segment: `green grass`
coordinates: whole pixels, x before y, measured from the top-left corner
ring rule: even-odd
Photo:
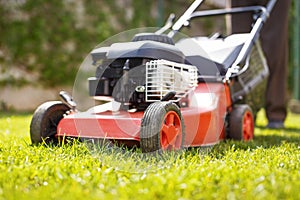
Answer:
[[[169,153],[158,156],[144,155],[130,151],[121,151],[117,149],[98,149],[79,143],[57,147],[37,146],[31,146],[29,134],[30,115],[22,114],[0,114],[0,199],[149,199],[296,199],[300,199],[299,189],[300,185],[300,115],[289,114],[286,124],[286,130],[273,130],[265,129],[266,121],[262,111],[258,116],[258,126],[255,130],[256,136],[255,140],[249,143],[225,141],[209,149],[192,149],[175,153]]]

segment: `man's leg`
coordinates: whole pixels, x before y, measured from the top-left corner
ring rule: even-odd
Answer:
[[[266,104],[265,108],[267,117],[269,121],[268,128],[284,128],[283,122],[285,121],[287,113],[287,89],[288,67],[288,18],[289,8],[291,1],[289,0],[278,0],[273,9],[269,18],[262,31],[261,38],[264,51],[266,55],[268,64],[270,69],[270,75],[268,81],[266,95]]]
[[[290,4],[290,0],[278,0],[269,18],[263,28],[261,35],[262,46],[270,69],[270,75],[268,81],[266,93],[266,103],[265,108],[267,117],[269,122],[268,127],[271,128],[282,128],[284,127],[283,123],[286,117],[287,112],[286,109],[286,105],[287,99],[286,99],[288,67],[288,13]],[[238,32],[249,32],[251,28],[252,18],[250,15],[241,14],[232,16],[232,29],[233,33]],[[257,5],[263,1],[248,1],[232,0],[232,7],[242,6]]]

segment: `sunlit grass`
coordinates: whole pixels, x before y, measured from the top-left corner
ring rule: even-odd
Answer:
[[[169,153],[161,155],[144,155],[139,152],[115,148],[108,149],[92,147],[75,141],[73,144],[60,146],[31,146],[29,133],[30,115],[6,114],[0,114],[0,199],[300,199],[299,189],[300,183],[300,115],[289,114],[286,124],[286,129],[276,130],[265,129],[266,121],[263,112],[259,112],[257,121],[258,125],[255,130],[255,140],[248,143],[228,141],[223,142],[211,148],[190,149],[174,153]]]

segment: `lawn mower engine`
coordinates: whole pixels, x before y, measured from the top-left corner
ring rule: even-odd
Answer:
[[[155,35],[144,34],[135,36],[132,42],[114,44],[109,47],[98,48],[91,52],[94,64],[97,68],[95,76],[88,79],[89,83],[89,94],[99,100],[104,100],[109,98],[120,103],[120,110],[145,110],[152,102],[163,100],[173,100],[178,103],[197,82],[197,70],[195,66],[183,64],[184,58],[183,54],[169,41],[161,40],[169,37],[162,35]]]
[[[142,58],[121,58],[115,60],[110,63],[106,63],[100,64],[97,68],[96,72],[96,76],[89,78],[89,88],[90,96],[94,96],[99,98],[101,101],[101,97],[107,97],[111,96],[115,101],[121,103],[121,109],[124,110],[134,109],[143,110],[147,105],[145,98],[145,65],[146,59]],[[139,69],[139,73],[132,73],[133,68]]]

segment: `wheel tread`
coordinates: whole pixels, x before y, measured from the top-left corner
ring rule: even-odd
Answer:
[[[140,143],[142,151],[143,152],[153,152],[161,149],[160,138],[160,129],[162,125],[164,117],[168,111],[173,110],[177,113],[181,120],[182,128],[182,142],[181,146],[183,146],[184,140],[184,124],[182,116],[179,107],[175,104],[171,102],[156,102],[149,105],[144,114],[144,116],[142,120],[140,136]]]
[[[44,142],[56,142],[54,138],[53,137],[56,133],[55,131],[50,134],[48,133],[52,130],[47,130],[57,125],[60,120],[63,116],[64,113],[70,109],[68,106],[59,101],[50,101],[42,104],[36,109],[33,115],[30,125],[30,134],[31,140],[33,144],[38,144]],[[55,124],[50,124],[50,123],[54,123]]]
[[[230,113],[229,120],[229,131],[228,135],[229,139],[238,140],[245,140],[244,136],[243,135],[243,124],[244,116],[246,112],[250,112],[251,113],[253,122],[254,122],[252,109],[251,109],[249,105],[245,104],[234,105],[232,112]]]

